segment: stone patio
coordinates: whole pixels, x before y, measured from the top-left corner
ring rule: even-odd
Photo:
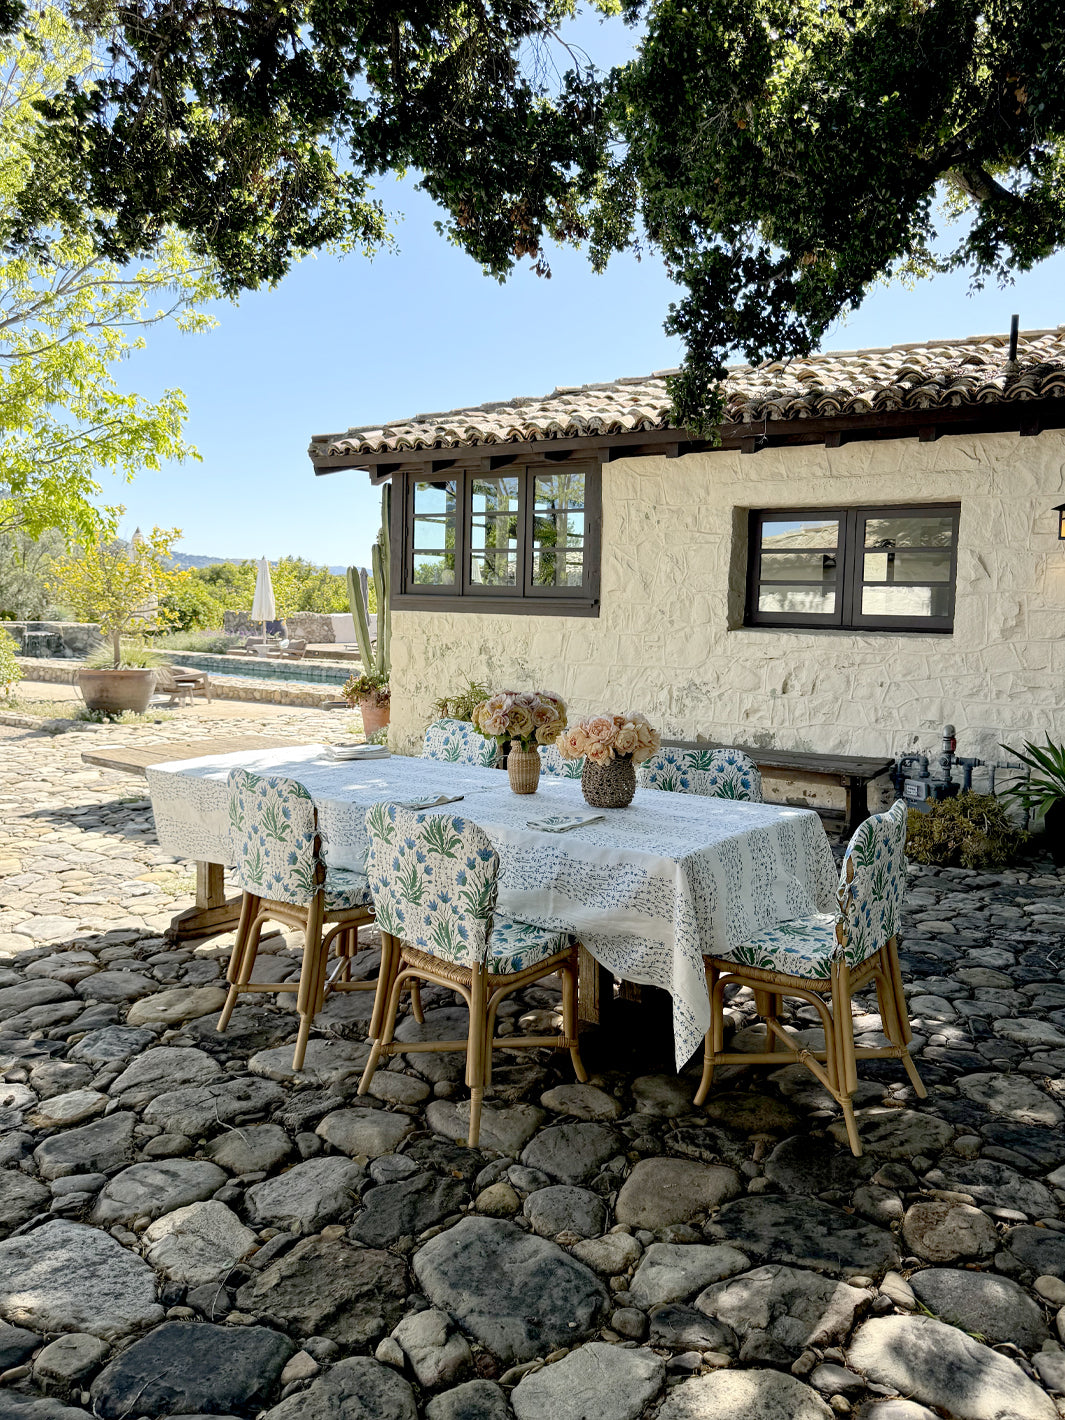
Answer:
[[[918,1101],[893,1062],[860,1066],[859,1123],[867,1155],[853,1160],[832,1102],[802,1067],[723,1072],[704,1110],[692,1108],[697,1073],[673,1074],[667,1012],[657,1002],[618,1002],[615,1029],[586,1038],[589,1085],[575,1086],[567,1056],[501,1054],[477,1152],[465,1149],[462,1060],[453,1054],[398,1057],[358,1099],[370,993],[336,999],[320,1017],[301,1077],[291,1072],[292,998],[259,997],[239,1007],[225,1036],[216,1031],[229,938],[173,950],[162,945],[166,923],[191,901],[192,871],[156,848],[149,805],[139,781],[82,765],[87,746],[217,735],[217,720],[189,713],[161,725],[108,727],[54,737],[0,728],[0,1420],[224,1415],[252,1420],[820,1420],[853,1413],[863,1420],[1055,1420],[1065,1408],[1065,877],[1037,859],[1026,873],[916,872],[911,881],[902,956],[928,1101]],[[248,733],[290,733],[296,743],[344,732],[336,716],[299,711],[241,716]],[[560,998],[542,983],[515,999],[502,1030],[538,1029]],[[446,1033],[462,1018],[448,992],[425,990],[426,1030]],[[266,942],[263,969],[295,974],[299,955],[281,934]],[[860,1041],[879,1030],[873,1001],[856,1020]],[[735,1029],[750,1033],[750,1003],[732,1003]],[[376,958],[369,937],[361,971],[372,975]],[[801,1009],[791,1024],[813,1034]]]

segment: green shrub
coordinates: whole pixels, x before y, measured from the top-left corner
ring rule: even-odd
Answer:
[[[472,723],[473,711],[477,705],[490,697],[493,692],[487,684],[476,682],[471,677],[466,677],[466,684],[462,689],[449,696],[444,696],[434,702],[434,709],[439,717],[453,719]]]
[[[17,661],[18,644],[8,632],[0,629],[0,698],[7,699],[12,695],[15,686],[22,678],[22,671]]]
[[[121,643],[121,669],[154,668],[164,663],[165,658],[145,645],[142,640],[122,638]],[[85,664],[89,669],[112,669],[114,664],[113,651],[109,645],[98,649],[87,658]]]
[[[240,645],[243,638],[226,634],[221,632],[199,631],[180,632],[178,631],[156,638],[154,644],[163,653],[178,651],[192,651],[213,654],[224,654],[235,646]]]
[[[965,791],[953,798],[935,803],[927,814],[911,808],[908,815],[907,854],[913,861],[938,866],[960,866],[973,869],[997,870],[1012,862],[1029,836],[1012,822],[998,797]]]

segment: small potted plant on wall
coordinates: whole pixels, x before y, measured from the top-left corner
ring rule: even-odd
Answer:
[[[180,530],[154,528],[146,538],[137,531],[129,543],[113,537],[100,536],[95,543],[80,545],[71,555],[54,564],[50,582],[52,594],[84,621],[95,621],[112,646],[102,665],[88,665],[78,672],[77,682],[88,709],[115,716],[125,711],[144,713],[154,690],[158,659],[144,649],[143,634],[168,624],[168,613],[159,606],[161,598],[177,589],[189,575],[169,566],[172,545],[180,538]],[[123,641],[133,633],[138,639]]]
[[[1045,745],[1041,747],[1027,741],[1021,751],[1006,745],[1001,746],[1030,770],[1028,780],[1009,787],[1004,793],[1022,805],[1028,813],[1042,816],[1047,845],[1056,867],[1065,867],[1065,744],[1055,744],[1047,734]]]
[[[375,668],[357,675],[353,674],[343,686],[341,692],[343,699],[353,708],[357,705],[362,718],[364,734],[368,738],[387,727],[390,719],[390,693],[387,673]]]

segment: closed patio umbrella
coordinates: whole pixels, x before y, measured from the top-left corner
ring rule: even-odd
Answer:
[[[265,636],[265,622],[276,619],[276,605],[268,560],[264,556],[259,563],[251,613],[252,620],[260,620],[263,624],[263,631]]]

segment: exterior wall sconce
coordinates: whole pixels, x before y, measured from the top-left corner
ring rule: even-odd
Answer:
[[[1058,516],[1058,540],[1065,542],[1065,502],[1054,509]]]

